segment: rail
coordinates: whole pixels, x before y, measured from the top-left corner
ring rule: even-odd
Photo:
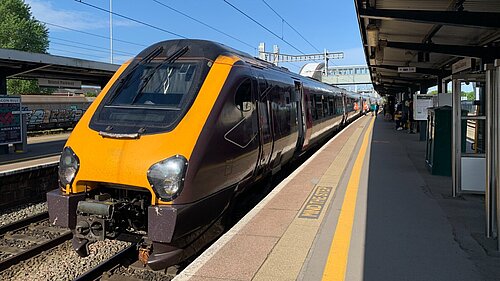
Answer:
[[[20,263],[20,262],[31,258],[41,253],[57,246],[68,240],[73,236],[70,230],[60,230],[56,235],[56,237],[49,239],[32,238],[32,236],[24,235],[14,236],[16,235],[9,235],[9,233],[15,232],[29,227],[34,224],[45,221],[48,217],[48,213],[41,213],[41,214],[18,221],[0,228],[1,239],[4,239],[24,241],[28,240],[34,244],[24,249],[10,252],[5,248],[0,250],[0,251],[12,255],[4,259],[0,260],[0,271],[3,271],[13,265]],[[32,227],[36,229],[37,225]]]

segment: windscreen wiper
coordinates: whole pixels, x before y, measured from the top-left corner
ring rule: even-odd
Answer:
[[[144,57],[135,65],[133,67],[130,71],[127,72],[130,74],[132,74],[137,67],[142,64],[148,63],[155,58],[160,54],[163,52],[164,48],[163,46],[158,46],[158,47],[154,49],[154,50]],[[122,78],[119,82],[123,84],[130,79],[131,75],[127,75],[126,77]]]
[[[142,79],[143,81],[141,87],[137,90],[137,95],[132,102],[132,104],[136,101],[142,91],[158,69],[167,63],[171,63],[175,62],[178,58],[185,54],[189,49],[189,45],[184,47],[176,51],[164,59],[154,68],[152,70],[149,74]]]
[[[128,71],[128,75],[127,75],[119,80],[119,85],[113,96],[107,104],[111,104],[117,95],[118,92],[126,86],[131,79],[135,71],[138,66],[143,64],[148,63],[155,58],[160,54],[163,52],[164,48],[163,46],[158,46],[158,47],[154,49],[154,50],[144,57]]]

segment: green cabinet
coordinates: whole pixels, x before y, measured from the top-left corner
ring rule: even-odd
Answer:
[[[453,124],[452,119],[452,107],[448,106],[429,108],[428,116],[427,129],[426,163],[431,174],[436,175],[451,176],[452,142],[452,128]],[[462,119],[461,124],[461,132],[462,142],[461,140],[462,151],[465,150],[466,141],[465,140],[466,137],[467,121]],[[462,116],[466,116],[468,111],[462,110]]]

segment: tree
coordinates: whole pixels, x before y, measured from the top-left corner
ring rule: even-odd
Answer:
[[[34,18],[31,13],[30,8],[23,0],[0,0],[0,47],[39,53],[46,53],[49,46],[48,31],[45,25]],[[7,82],[8,94],[41,93],[36,81],[30,81],[14,79],[10,79]]]

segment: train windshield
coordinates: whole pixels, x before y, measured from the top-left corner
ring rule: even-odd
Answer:
[[[105,106],[106,107],[149,108],[153,109],[180,110],[188,101],[188,94],[193,85],[197,67],[197,63],[175,63],[163,65],[157,68],[154,64],[149,64],[144,66],[140,66],[130,74],[131,78],[127,79],[122,86]]]
[[[116,83],[105,98],[96,113],[91,124],[94,129],[102,131],[104,127],[109,129],[111,124],[113,132],[120,133],[129,133],[145,130],[150,133],[164,131],[176,125],[191,105],[208,71],[208,67],[205,60],[192,61],[180,60],[174,62],[157,60],[149,62],[137,64]]]

